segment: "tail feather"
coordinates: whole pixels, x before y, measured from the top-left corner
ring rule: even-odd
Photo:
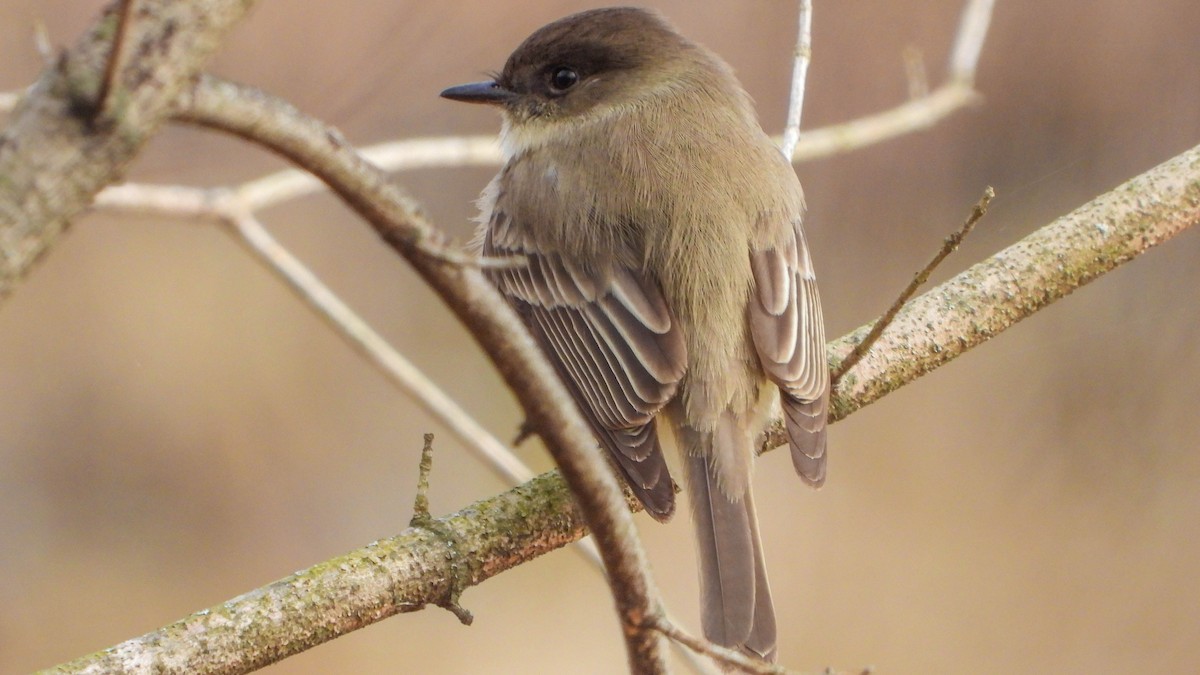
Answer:
[[[767,575],[757,522],[756,508],[751,494],[748,490],[744,500],[755,553],[755,614],[751,632],[745,643],[745,649],[750,651],[765,661],[775,663],[777,654],[777,630],[769,581]]]
[[[825,480],[827,467],[826,445],[827,439],[828,389],[820,398],[812,401],[800,401],[784,394],[781,401],[794,468],[803,481],[814,487],[820,487]]]
[[[776,624],[749,481],[732,481],[743,486],[741,494],[726,494],[725,483],[717,477],[711,457],[721,452],[725,458],[741,452],[748,466],[750,455],[749,439],[745,438],[745,448],[709,447],[732,438],[729,434],[707,434],[685,430],[686,473],[699,553],[702,617],[702,628],[706,638],[717,644],[742,650],[764,660],[773,661],[776,650]]]

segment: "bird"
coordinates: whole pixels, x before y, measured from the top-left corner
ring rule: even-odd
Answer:
[[[521,259],[522,264],[486,266],[486,274],[520,317],[558,374],[617,472],[653,518],[666,522],[674,512],[676,487],[665,459],[664,444],[677,447],[696,532],[703,632],[708,640],[766,661],[777,659],[777,627],[752,490],[752,458],[773,411],[781,405],[794,468],[803,481],[818,488],[826,479],[826,429],[830,387],[820,300],[802,224],[806,201],[794,169],[759,124],[750,99],[727,64],[713,52],[683,36],[656,11],[615,6],[572,14],[533,31],[488,81],[449,87],[440,96],[455,101],[492,105],[501,111],[502,168],[482,192],[475,248],[487,257]]]

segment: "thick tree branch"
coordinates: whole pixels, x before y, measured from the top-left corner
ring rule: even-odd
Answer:
[[[831,401],[830,421],[836,421],[946,363],[1069,293],[1176,235],[1200,221],[1200,147],[1194,148],[1098,197],[908,303],[858,365],[843,375]],[[871,331],[871,322],[831,344],[831,362],[841,360]],[[772,448],[787,442],[781,419],[774,422],[763,445]]]
[[[449,602],[458,593],[526,560],[568,544],[586,533],[567,486],[556,473],[549,473],[495,497],[478,502],[460,512],[405,531],[200,612],[160,630],[54,668],[48,673],[246,673],[387,617]]]
[[[124,168],[168,116],[180,90],[207,60],[231,26],[249,10],[255,0],[196,0],[192,2],[142,0],[132,14],[122,50],[127,56],[120,59],[110,77],[105,77],[122,3],[111,4],[80,42],[56,61],[21,99],[7,128],[0,137],[0,300],[12,292],[16,284],[101,188],[119,179]]]
[[[989,186],[960,229],[946,238],[941,249],[922,270],[918,272],[885,313],[871,325],[870,331],[863,338],[841,361],[835,370],[831,372],[831,384],[836,388],[842,376],[856,365],[878,339],[919,288],[925,284],[934,270],[953,252],[958,249],[961,243],[985,214],[988,206],[995,195],[993,188]]]
[[[1200,148],[1194,148],[1097,198],[921,296],[903,310],[866,358],[845,376],[832,406],[831,417],[838,420],[991,338],[1017,322],[1195,224],[1200,218]],[[837,345],[834,354],[842,355],[869,330],[870,325],[861,327]]]
[[[469,573],[464,580],[446,567],[445,540],[413,530],[320,565],[142,637],[61,667],[57,672],[111,672],[119,659],[156,659],[166,663],[205,664],[209,672],[243,672],[246,664],[263,665],[393,614],[442,602],[456,578],[464,588],[582,537],[587,532],[561,477],[553,472],[435,522],[451,529],[461,551],[476,551],[457,560]],[[1024,317],[1200,221],[1200,148],[1192,149],[1101,196],[909,303],[856,369],[849,372],[834,398],[832,419],[839,420],[1011,326]],[[838,360],[871,328],[869,324],[831,343],[828,352]],[[229,665],[201,658],[206,645],[235,645]],[[256,611],[258,604],[271,608],[288,607],[287,611]]]
[[[320,177],[422,275],[483,347],[521,403],[529,423],[543,436],[578,503],[602,556],[623,627],[632,673],[663,673],[662,635],[647,626],[646,617],[658,611],[659,604],[626,502],[612,472],[594,448],[594,440],[564,388],[520,322],[477,267],[451,264],[435,251],[444,245],[441,236],[426,220],[413,200],[399,190],[380,169],[364,161],[334,129],[306,116],[287,103],[253,89],[202,76],[180,101],[176,115],[179,120],[230,133],[271,149]]]

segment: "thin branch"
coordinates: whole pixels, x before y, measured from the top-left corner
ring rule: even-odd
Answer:
[[[854,150],[927,128],[954,112],[979,100],[979,96],[973,89],[976,69],[989,26],[994,0],[966,0],[952,51],[949,80],[923,97],[910,100],[892,109],[844,123],[802,133],[792,156],[792,162],[801,162]]]
[[[785,157],[794,157],[797,143],[800,137],[800,129],[808,68],[812,57],[811,31],[812,15],[812,0],[799,0],[799,7],[797,40],[793,55],[794,62],[789,99],[789,106],[781,148]]]
[[[843,123],[803,132],[791,161],[798,163],[854,151],[904,135],[929,128],[956,111],[980,100],[980,95],[969,86],[962,84],[946,84],[937,88],[924,98],[908,101],[891,109]]]
[[[419,465],[417,488],[414,498],[413,516],[410,521],[410,527],[428,529],[436,535],[443,536],[457,555],[461,555],[457,540],[440,530],[430,512],[428,498],[429,480],[432,469],[433,447],[434,434],[425,432]],[[465,626],[472,625],[474,618],[471,612],[460,604],[460,598],[464,588],[460,583],[459,574],[452,575],[456,582],[449,592],[437,604],[452,613]]]
[[[432,445],[435,436],[431,433],[425,433],[423,439],[424,441],[419,464],[418,480],[414,498],[413,515],[410,521],[410,527],[425,527],[432,523],[433,519],[429,509],[428,492],[430,483],[429,478],[432,468]]]
[[[145,215],[162,215],[174,218],[186,218],[219,220],[225,217],[224,205],[229,201],[228,190],[199,188],[183,186],[149,185],[127,183],[106,188],[96,195],[93,206],[101,210],[122,211]]]
[[[582,537],[587,532],[561,477],[551,473],[436,522],[447,527],[469,556],[458,557],[427,530],[406,532],[199,613],[183,621],[61,667],[53,672],[113,672],[126,663],[176,663],[181,670],[198,670],[202,663],[208,672],[241,672],[270,663],[398,612],[412,611],[445,597],[452,574],[468,574],[464,588]],[[983,342],[1058,299],[1200,222],[1200,150],[1197,146],[1088,203],[906,304],[891,328],[833,394],[831,420],[838,421]],[[826,351],[835,361],[852,350],[869,330],[869,324],[831,343]],[[780,419],[766,442],[773,448],[787,441]]]
[[[751,658],[737,651],[726,648],[690,634],[681,629],[667,618],[661,615],[654,615],[648,619],[649,625],[679,644],[683,645],[697,653],[709,657],[727,669],[735,669],[742,672],[766,675],[787,675],[790,671],[778,665]]]
[[[499,257],[491,257],[475,253],[469,253],[453,247],[435,242],[418,241],[417,245],[425,255],[438,259],[448,264],[494,270],[523,268],[528,265],[528,259],[524,256],[518,255]]]
[[[42,59],[46,67],[50,67],[55,57],[47,27],[44,21],[38,18],[34,22],[34,36],[33,34],[34,48]]]
[[[906,79],[908,84],[908,91],[910,99],[920,99],[929,95],[928,77],[924,61],[924,56],[920,49],[910,46],[905,49],[902,54],[905,66]]]
[[[355,349],[425,410],[447,428],[496,474],[510,484],[520,484],[534,475],[503,443],[482,426],[415,365],[394,348],[377,332],[289,251],[281,245],[255,217],[243,211],[228,221],[237,240],[287,284]]]
[[[374,166],[363,161],[334,130],[304,115],[287,103],[256,90],[202,76],[188,96],[180,99],[179,120],[231,133],[279,153],[322,178],[353,209],[366,219],[387,243],[408,260],[466,326],[487,353],[523,406],[528,419],[545,439],[586,520],[604,560],[622,628],[633,673],[658,673],[664,670],[661,635],[642,626],[644,618],[659,604],[624,496],[604,459],[594,451],[594,440],[564,388],[518,318],[477,268],[451,265],[428,255],[418,243],[437,240],[438,234],[415,205]]]
[[[527,481],[535,475],[510,449],[482,426],[410,361],[397,351],[293,254],[280,244],[242,202],[240,190],[226,188],[206,189],[176,186],[126,184],[105,189],[97,196],[95,204],[100,209],[211,220],[225,224],[227,230],[252,257],[277,276],[310,308],[389,380],[435,418],[503,480],[514,485]]]
[[[94,119],[98,119],[108,117],[112,110],[112,101],[120,66],[123,62],[126,39],[132,19],[132,8],[136,0],[118,0],[118,6],[115,31],[94,106]]]
[[[946,238],[941,249],[920,272],[916,275],[888,309],[872,326],[868,333],[841,362],[831,375],[832,386],[836,387],[843,375],[856,365],[890,324],[903,306],[928,279],[937,266],[957,248],[987,211],[988,206],[995,195],[994,191],[989,185],[959,230]]]
[[[949,67],[951,77],[956,80],[973,83],[978,63],[990,24],[995,0],[969,0],[960,19],[956,40],[952,49]]]
[[[398,171],[427,168],[477,166],[497,166],[501,158],[497,136],[480,136],[406,139],[388,142],[366,148],[361,151],[363,159],[389,171]],[[309,194],[327,190],[328,186],[311,174],[297,169],[287,169],[248,183],[238,189],[248,208],[256,211]]]

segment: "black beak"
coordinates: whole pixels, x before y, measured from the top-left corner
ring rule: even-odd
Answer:
[[[441,97],[456,101],[472,103],[491,104],[502,104],[511,98],[515,94],[494,81],[486,81],[455,86],[446,89],[440,93]]]

